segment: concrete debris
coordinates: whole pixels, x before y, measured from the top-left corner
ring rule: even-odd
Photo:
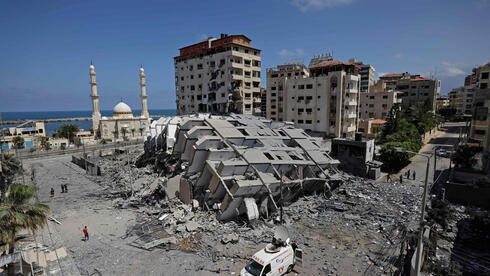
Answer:
[[[152,124],[145,146],[145,152],[137,163],[140,167],[146,163],[142,160],[152,160],[156,166],[156,170],[172,180],[172,188],[179,182],[178,196],[184,204],[204,206],[209,209],[219,205],[218,217],[222,222],[244,216],[249,220],[258,219],[261,212],[265,218],[278,210],[278,202],[288,203],[296,200],[300,194],[324,193],[327,197],[331,195],[331,187],[338,186],[344,177],[337,168],[339,161],[329,156],[328,147],[322,139],[309,136],[302,129],[298,129],[286,123],[279,123],[252,116],[241,115],[219,116],[204,115],[195,117],[187,116],[163,118]]]

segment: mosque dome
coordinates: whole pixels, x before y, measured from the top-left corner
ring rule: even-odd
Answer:
[[[132,116],[132,111],[130,107],[125,103],[121,101],[121,102],[116,105],[113,110],[113,116],[115,117],[119,117]]]

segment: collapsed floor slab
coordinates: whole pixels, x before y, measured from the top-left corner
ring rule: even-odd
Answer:
[[[337,168],[339,161],[331,157],[323,139],[309,136],[301,129],[295,128],[287,123],[278,123],[256,117],[243,115],[215,116],[201,114],[196,116],[179,116],[158,120],[158,127],[148,131],[149,135],[145,143],[145,155],[170,156],[164,160],[174,160],[177,164],[164,163],[164,166],[174,166],[184,169],[180,178],[179,197],[184,203],[191,204],[194,200],[205,209],[219,211],[219,220],[229,220],[241,216],[251,219],[261,216],[266,217],[279,208],[280,204],[288,204],[304,194],[321,193],[329,194],[331,186],[342,180],[342,175]]]

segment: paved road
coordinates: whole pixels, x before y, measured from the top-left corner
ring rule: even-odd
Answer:
[[[431,138],[427,144],[422,147],[420,153],[433,155],[435,151],[440,148],[444,148],[448,151],[452,150],[454,145],[459,142],[460,130],[461,128],[464,134],[464,128],[465,123],[445,123],[438,132]],[[417,172],[415,181],[411,180],[407,182],[415,184],[423,185],[425,180],[425,175],[427,163],[427,158],[422,156],[417,155],[412,158],[412,162],[400,172],[403,174],[408,170]],[[450,167],[450,159],[436,156],[436,169],[438,177],[440,172]],[[429,179],[429,183],[433,183],[434,173],[434,157],[430,158]],[[398,180],[400,175],[398,175],[392,178]]]

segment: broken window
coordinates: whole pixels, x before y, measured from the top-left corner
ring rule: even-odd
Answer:
[[[270,153],[266,152],[263,154],[270,160],[274,160],[274,159]]]

